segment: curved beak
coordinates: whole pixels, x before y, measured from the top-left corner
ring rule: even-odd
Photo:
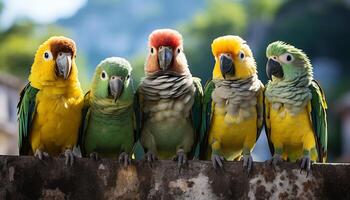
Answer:
[[[123,90],[124,84],[121,78],[116,76],[112,76],[110,80],[109,81],[109,94],[112,95],[115,101],[116,103],[116,101],[120,96],[121,95]]]
[[[284,73],[282,67],[280,63],[270,58],[269,58],[267,63],[266,70],[267,75],[270,80],[272,79],[272,76],[274,76],[278,78],[282,78],[284,77]]]
[[[171,47],[166,46],[162,46],[159,48],[158,55],[158,59],[159,65],[162,70],[166,70],[169,69],[172,61],[173,55],[173,51]]]
[[[227,73],[229,75],[234,75],[235,73],[235,67],[232,59],[229,55],[223,54],[220,57],[220,69],[223,77],[226,78]]]
[[[56,62],[56,75],[63,77],[65,80],[69,77],[72,66],[72,55],[71,53],[67,53],[61,52],[57,55]]]

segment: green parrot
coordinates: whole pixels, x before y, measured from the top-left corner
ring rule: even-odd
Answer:
[[[165,159],[173,158],[177,162],[180,169],[182,165],[186,163],[188,158],[191,158],[195,153],[196,142],[199,135],[201,118],[201,101],[203,92],[200,79],[192,77],[190,73],[185,55],[183,51],[182,36],[177,31],[169,29],[160,29],[152,32],[149,38],[149,53],[146,60],[145,67],[145,77],[139,86],[138,93],[141,115],[141,143],[146,150],[145,159],[150,162],[158,158]]]
[[[130,164],[131,158],[130,158],[136,139],[136,128],[134,108],[134,88],[131,73],[132,69],[128,61],[122,58],[116,57],[111,57],[102,61],[96,68],[91,88],[86,94],[84,100],[83,117],[80,134],[79,144],[83,156],[89,156],[94,159],[99,159],[99,156],[108,157],[119,155],[119,161],[125,165]]]
[[[267,48],[266,53],[268,60],[266,68],[267,75],[270,80],[266,86],[264,103],[266,130],[271,152],[273,156],[271,162],[275,167],[278,162],[282,160],[294,162],[300,159],[301,165],[301,169],[305,170],[309,173],[312,161],[325,162],[327,154],[327,124],[326,113],[327,105],[324,94],[319,84],[313,78],[312,66],[308,57],[303,51],[293,46],[280,41],[277,41],[270,44]]]

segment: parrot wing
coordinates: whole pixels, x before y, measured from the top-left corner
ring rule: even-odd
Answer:
[[[86,153],[84,145],[85,143],[85,136],[87,129],[90,117],[90,91],[89,91],[85,94],[84,99],[84,104],[82,110],[82,115],[81,122],[79,130],[79,133],[78,144],[80,148],[82,156],[84,157],[87,155],[85,155]]]
[[[208,134],[211,122],[212,116],[212,109],[213,107],[211,95],[214,89],[215,89],[215,85],[213,81],[209,80],[206,84],[205,86],[202,104],[202,119],[200,135],[199,140],[197,147],[199,153],[199,157],[202,159],[206,159],[206,154],[208,147]]]
[[[142,118],[142,114],[140,102],[140,96],[138,92],[136,92],[134,96],[134,102],[133,106],[134,110],[134,118],[133,116],[134,122],[134,138],[135,144],[134,144],[132,152],[135,157],[136,160],[141,160],[143,157],[145,152],[140,141],[141,131]]]
[[[36,94],[37,94],[39,90],[33,87],[28,83],[21,92],[20,94],[20,98],[19,102],[17,106],[17,113],[19,125],[19,154],[22,155],[28,155],[31,151],[31,147],[29,139],[30,137],[30,133],[32,122],[34,118],[36,106]]]
[[[270,104],[264,94],[266,92],[263,92],[264,115],[265,128],[265,132],[267,137],[269,147],[272,157],[274,154],[274,148],[273,144],[271,140],[271,132],[270,115]],[[265,90],[268,86],[268,83],[265,88]]]
[[[257,135],[256,139],[257,141],[259,137],[263,126],[264,116],[264,96],[263,98],[264,91],[264,87],[263,84],[258,92],[258,99],[256,107],[257,109]]]
[[[192,122],[195,132],[195,142],[193,146],[194,148],[194,158],[199,158],[199,148],[198,143],[199,145],[199,140],[201,133],[200,134],[201,127],[202,107],[202,103],[203,91],[200,78],[194,77],[193,78],[193,84],[195,87],[194,102],[192,106],[191,113],[191,118]]]
[[[324,93],[322,89],[318,83],[317,83],[314,79],[309,87],[309,90],[310,88],[312,94],[311,105],[311,110],[310,115],[315,135],[318,154],[318,161],[321,162],[325,162],[327,157],[327,123],[326,114],[327,104],[326,102]]]

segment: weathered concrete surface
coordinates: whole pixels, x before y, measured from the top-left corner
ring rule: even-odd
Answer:
[[[275,173],[267,163],[254,163],[253,171],[249,177],[242,171],[242,162],[226,162],[224,171],[213,169],[210,162],[202,161],[190,161],[188,166],[179,173],[175,162],[169,161],[158,161],[151,167],[145,162],[134,163],[127,168],[120,166],[116,160],[105,159],[97,162],[92,160],[79,158],[72,167],[65,167],[63,159],[58,158],[40,161],[32,157],[0,156],[0,199],[135,199],[269,199],[350,199],[350,164],[341,164],[313,165],[311,174],[307,177],[299,172],[297,164],[282,163]]]

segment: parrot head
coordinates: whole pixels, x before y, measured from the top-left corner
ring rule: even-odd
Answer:
[[[132,69],[129,62],[125,59],[118,57],[111,57],[104,60],[97,66],[95,71],[91,88],[91,93],[95,98],[102,99],[109,99],[114,102],[119,101],[128,101],[132,99],[133,93],[133,87],[131,77],[131,73]]]
[[[213,42],[211,46],[212,48],[212,52],[215,58],[215,64],[213,72],[213,79],[222,80],[231,80],[242,79],[247,78],[257,73],[255,60],[254,60],[252,52],[249,47],[243,39],[238,36],[228,35],[227,36],[217,37]]]
[[[266,68],[266,72],[269,79],[273,81],[284,81],[293,80],[305,74],[307,75],[309,79],[312,79],[312,66],[309,59],[305,53],[301,50],[293,46],[280,41],[276,41],[268,45],[266,52],[266,55],[268,59]]]
[[[189,71],[187,62],[186,57],[183,51],[183,46],[182,37],[180,33],[174,30],[170,29],[159,29],[152,32],[149,37],[149,44],[148,42],[149,49],[149,53],[146,60],[145,67],[145,72],[146,76],[154,75],[159,74],[168,74],[181,75],[185,74]]]
[[[57,81],[61,81],[63,82],[70,79],[75,80],[77,79],[77,68],[75,63],[76,51],[76,46],[73,40],[62,36],[59,37],[55,36],[50,38],[41,45],[39,47],[36,53],[33,64],[31,68],[31,73],[29,79],[32,83],[38,87],[47,84]]]

